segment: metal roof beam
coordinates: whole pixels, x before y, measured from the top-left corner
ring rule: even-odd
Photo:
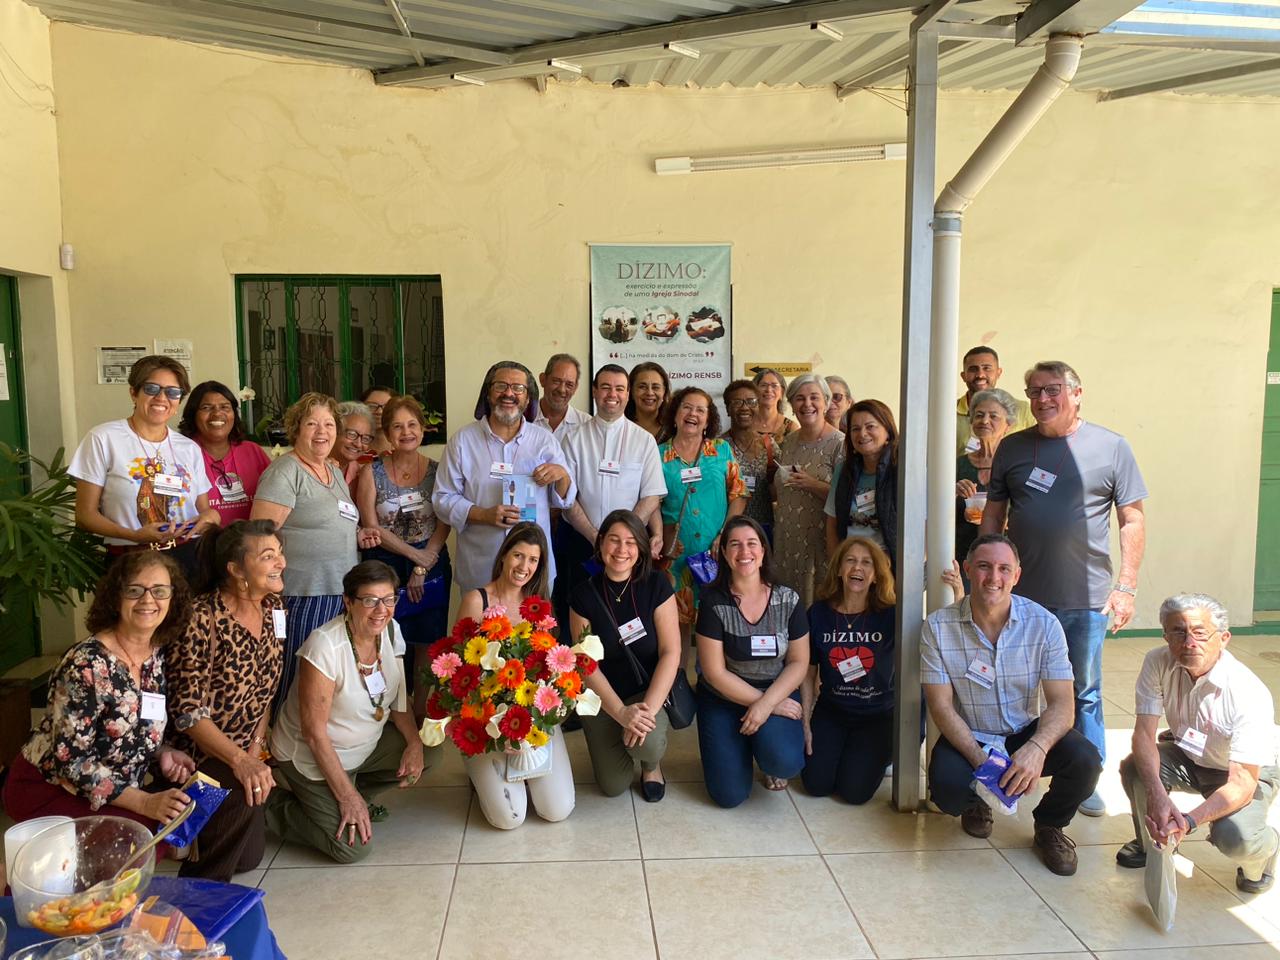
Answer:
[[[1100,102],[1118,100],[1157,92],[1233,79],[1256,74],[1280,71],[1280,59],[1269,59],[1159,80],[1118,89],[1101,91],[1097,98]]]
[[[909,56],[909,45],[893,50],[869,64],[853,79],[837,85],[836,97],[842,100],[867,88],[884,79],[897,75],[907,68]],[[965,45],[968,41],[955,39],[941,42],[937,45],[937,52],[940,56]]]
[[[939,19],[946,12],[958,2],[958,0],[933,0],[913,21],[910,28],[913,32]]]
[[[403,36],[412,39],[413,34],[399,5],[397,0],[384,0],[398,28]],[[413,49],[411,53],[418,66],[425,66],[425,59],[419,50]]]
[[[1015,26],[1016,43],[1020,45],[1047,39],[1050,34],[1061,33],[1080,35],[1092,34],[1141,5],[1141,0],[1035,0],[1017,21]]]
[[[814,22],[847,20],[912,9],[918,0],[821,0],[817,2],[795,3],[777,7],[629,29],[582,38],[534,45],[510,50],[509,66],[523,70],[497,72],[488,79],[502,79],[511,76],[530,76],[546,70],[546,61],[551,58],[565,58],[577,61],[597,55],[612,55],[623,61],[628,54],[640,53],[651,59],[666,43],[675,42],[689,44],[803,26]],[[459,71],[484,76],[490,71],[477,71],[472,63],[448,61],[431,66],[389,70],[374,78],[381,85],[415,84],[447,82],[450,75]]]

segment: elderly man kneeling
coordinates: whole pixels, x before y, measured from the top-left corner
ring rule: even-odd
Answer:
[[[1132,754],[1121,763],[1121,778],[1131,804],[1136,838],[1119,849],[1116,859],[1122,867],[1137,868],[1146,865],[1143,827],[1157,844],[1175,844],[1204,824],[1210,824],[1208,840],[1237,865],[1236,886],[1243,892],[1260,893],[1272,886],[1280,843],[1280,832],[1267,825],[1267,811],[1280,783],[1276,764],[1273,699],[1265,683],[1226,650],[1230,637],[1226,608],[1205,594],[1178,594],[1166,600],[1158,611],[1166,646],[1147,653],[1136,686],[1136,719]],[[1170,790],[1200,793],[1204,801],[1184,815],[1173,803]],[[1156,735],[1162,712],[1170,728]]]

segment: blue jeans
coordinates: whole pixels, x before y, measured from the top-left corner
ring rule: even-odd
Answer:
[[[772,714],[754,735],[746,736],[739,732],[746,707],[727,700],[710,691],[702,681],[696,687],[698,735],[705,785],[710,796],[720,807],[731,808],[740,805],[750,794],[754,782],[753,761],[768,775],[788,780],[799,774],[805,763],[802,722]]]
[[[1102,685],[1102,661],[1103,645],[1108,618],[1101,612],[1089,609],[1049,609],[1059,621],[1065,633],[1069,657],[1074,676],[1075,708],[1074,728],[1082,734],[1094,745],[1105,763],[1105,732],[1101,689]]]

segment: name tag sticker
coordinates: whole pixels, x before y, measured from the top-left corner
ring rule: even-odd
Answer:
[[[154,722],[160,722],[166,720],[166,699],[164,695],[150,692],[142,692],[140,715],[143,720]]]
[[[851,682],[860,678],[866,675],[866,670],[860,657],[855,654],[842,660],[838,661],[837,666],[843,680],[847,682]]]
[[[1025,483],[1029,487],[1044,492],[1048,492],[1056,480],[1056,475],[1042,468],[1037,467],[1032,470]]]
[[[975,658],[968,668],[966,674],[967,678],[985,688],[990,689],[993,685],[995,677],[994,667],[979,658]]]
[[[702,479],[702,475],[700,467],[694,466],[681,469],[680,474],[682,483],[687,484],[697,482]]]
[[[619,461],[603,459],[599,461],[598,471],[601,475],[618,476],[621,471],[621,465]]]
[[[273,623],[273,631],[276,639],[285,639],[287,635],[287,615],[285,610],[281,609],[273,609],[272,613]]]
[[[338,500],[338,512],[341,517],[352,522],[358,522],[359,516],[358,510],[352,502]]]
[[[218,485],[218,491],[223,502],[228,503],[244,502],[248,499],[241,481],[239,477],[233,474],[229,474],[224,478],[220,479]]]
[[[751,638],[751,657],[776,657],[778,653],[777,639],[775,635],[753,635]]]
[[[855,496],[855,505],[860,512],[866,512],[874,506],[876,497],[875,490],[868,490]]]
[[[636,617],[629,621],[618,626],[618,631],[621,642],[624,646],[628,646],[632,643],[646,636],[647,633],[640,618]]]
[[[967,452],[974,452],[981,448],[981,442],[975,437],[970,437],[963,448]]]
[[[371,696],[376,696],[386,691],[387,687],[384,675],[381,671],[376,670],[366,677],[365,681],[368,692]]]
[[[1176,743],[1184,751],[1197,757],[1202,757],[1207,743],[1207,734],[1189,726]]]
[[[490,471],[490,476],[499,477],[511,476],[514,472],[514,467],[512,463],[499,461],[492,461]]]
[[[161,473],[155,475],[153,479],[153,488],[157,493],[165,495],[179,495],[185,492],[184,480],[180,475]]]
[[[745,475],[743,478],[745,482],[746,488],[749,494],[754,494],[757,487],[757,477],[753,475]]]
[[[404,493],[397,499],[397,505],[402,512],[416,512],[421,510],[425,503],[425,495],[420,491],[416,490]]]

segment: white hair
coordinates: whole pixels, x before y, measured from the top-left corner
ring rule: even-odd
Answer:
[[[828,404],[831,399],[831,390],[825,379],[817,373],[801,373],[792,380],[786,390],[786,398],[788,403],[794,405],[794,397],[800,389],[810,384],[814,384],[818,386]]]
[[[1210,616],[1216,629],[1220,631],[1227,631],[1229,627],[1228,611],[1222,603],[1207,594],[1199,593],[1180,593],[1167,598],[1159,608],[1159,620],[1162,625],[1168,617],[1176,613],[1187,613],[1197,610],[1203,610]]]

